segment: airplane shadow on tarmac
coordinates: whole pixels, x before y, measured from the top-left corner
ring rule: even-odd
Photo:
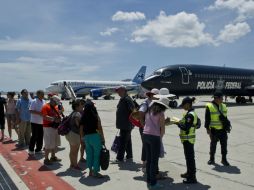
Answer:
[[[170,177],[167,176],[164,180],[159,180],[157,181],[158,183],[163,185],[164,186],[163,190],[165,189],[176,190],[207,190],[211,188],[212,187],[208,185],[204,185],[199,182],[196,184],[189,184],[177,183],[173,183],[174,181],[174,179]],[[135,179],[134,180],[144,181],[146,184],[146,177],[144,176],[137,176],[133,178]]]
[[[220,172],[232,174],[241,174],[241,170],[236,166],[230,166],[232,165],[228,166],[222,166],[218,164],[215,164],[213,170]]]

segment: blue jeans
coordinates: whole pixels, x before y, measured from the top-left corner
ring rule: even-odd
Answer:
[[[95,174],[99,172],[100,170],[100,154],[102,146],[101,138],[99,134],[97,133],[93,133],[95,134],[91,134],[85,135],[83,138],[84,143],[85,141],[86,149],[86,158],[87,162],[86,163],[88,168],[94,172]]]
[[[156,176],[158,169],[158,163],[160,152],[161,141],[159,136],[158,136],[143,134],[144,145],[146,152],[146,158],[147,162],[146,165],[147,179],[147,183],[151,185],[155,185],[157,183]]]

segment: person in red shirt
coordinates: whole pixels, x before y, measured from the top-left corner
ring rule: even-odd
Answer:
[[[61,100],[57,95],[53,95],[55,96],[50,97],[50,102],[45,104],[42,108],[41,113],[42,111],[43,119],[44,142],[45,146],[45,155],[44,164],[46,165],[50,165],[54,162],[58,162],[62,160],[58,158],[55,155],[57,144],[57,135],[58,137],[57,128],[58,126],[61,121],[61,117],[60,113],[58,109],[58,105],[60,104],[60,100]],[[49,160],[49,153],[51,153],[51,157]]]

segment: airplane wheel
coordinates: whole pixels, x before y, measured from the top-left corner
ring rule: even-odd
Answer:
[[[169,106],[169,107],[173,108],[177,108],[178,104],[177,101],[173,100],[175,101],[170,101]]]
[[[246,103],[246,101],[245,97],[241,97],[241,103],[244,104]]]
[[[236,103],[239,103],[237,104],[241,103],[241,98],[242,97],[238,96],[236,98]]]

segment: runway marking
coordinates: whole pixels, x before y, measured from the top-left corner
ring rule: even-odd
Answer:
[[[0,158],[2,154],[2,156],[6,163],[5,165],[9,165],[10,168],[16,172],[13,173],[15,173],[22,179],[14,183],[20,188],[20,181],[22,180],[24,183],[26,188],[21,188],[22,189],[50,189],[54,190],[58,189],[65,190],[74,190],[74,188],[69,184],[59,177],[52,171],[37,160],[32,160],[28,159],[28,155],[27,151],[23,150],[19,150],[15,147],[15,143],[4,144],[0,143]],[[13,154],[12,155],[13,151],[18,154]],[[4,189],[0,185],[0,189]],[[13,175],[7,174],[11,177]]]

